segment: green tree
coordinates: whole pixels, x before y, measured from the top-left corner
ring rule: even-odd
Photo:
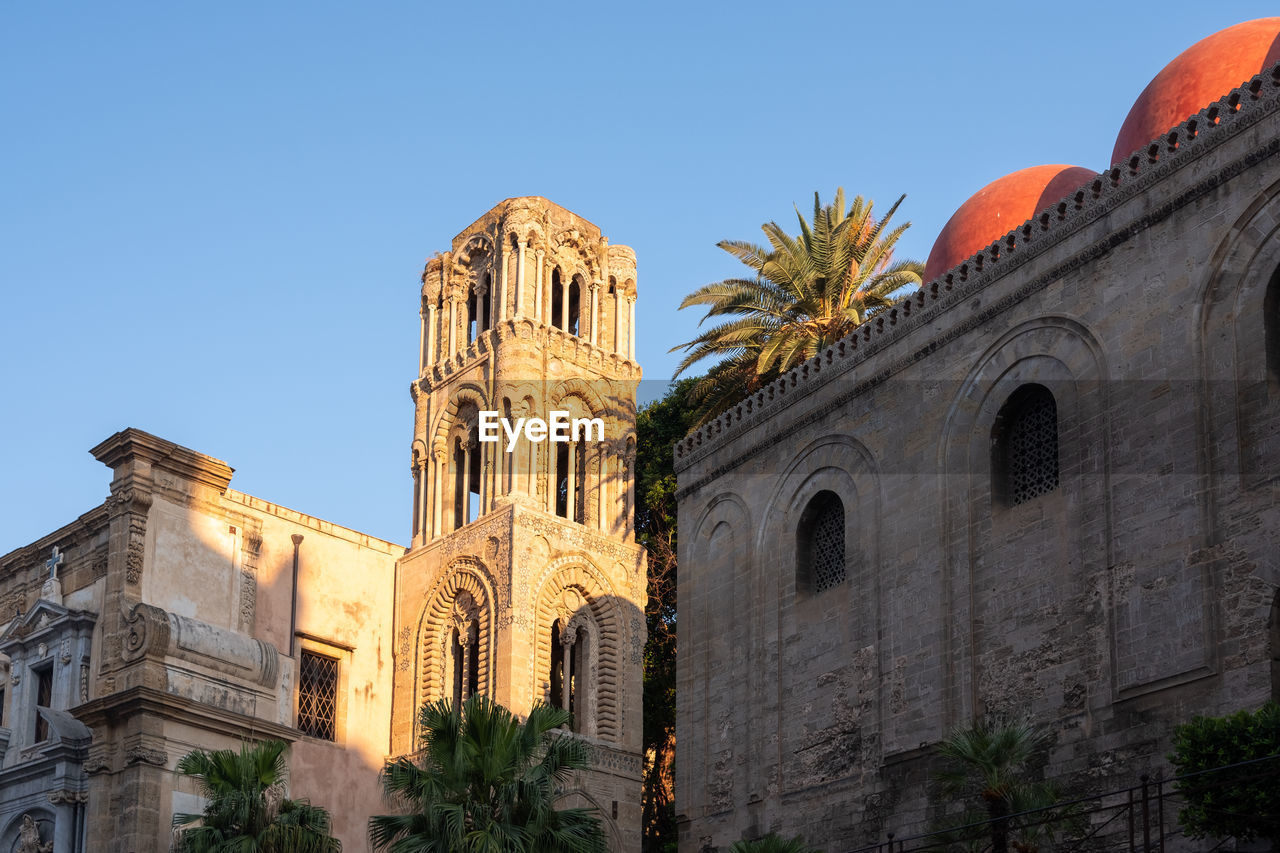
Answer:
[[[920,283],[924,265],[912,260],[894,262],[894,247],[910,223],[890,228],[888,223],[905,197],[900,197],[881,220],[874,217],[872,202],[857,196],[846,211],[842,187],[831,204],[823,205],[815,192],[812,223],[796,210],[800,233],[793,237],[774,221],[762,226],[770,247],[742,241],[721,241],[717,245],[750,268],[755,275],[728,279],[706,285],[685,298],[680,307],[707,306],[704,322],[711,317],[734,317],[707,329],[691,341],[676,347],[686,353],[676,371],[677,376],[699,361],[717,356],[723,359],[694,387],[692,401],[699,406],[700,422],[705,422],[768,380],[826,349],[890,303],[894,292]]]
[[[821,852],[804,844],[800,837],[785,839],[773,832],[761,838],[753,840],[743,840],[733,843],[730,848],[730,853],[819,853]]]
[[[637,539],[648,551],[648,598],[646,606],[647,641],[644,654],[643,744],[645,757],[643,793],[643,849],[648,853],[675,850],[676,839],[671,784],[671,772],[675,746],[675,705],[677,546],[676,480],[673,463],[673,445],[693,427],[696,413],[684,402],[695,379],[685,379],[670,386],[663,398],[643,406],[637,414],[637,439],[635,525]]]
[[[1186,805],[1179,813],[1179,822],[1190,838],[1235,838],[1243,843],[1258,838],[1268,839],[1273,850],[1280,850],[1280,705],[1271,701],[1255,712],[1243,711],[1224,717],[1197,717],[1175,729],[1170,759],[1178,775],[1177,790],[1185,797]]]
[[[370,820],[370,838],[375,848],[400,853],[599,853],[606,849],[603,831],[593,809],[553,807],[560,790],[576,770],[589,766],[589,747],[580,739],[555,731],[569,722],[569,713],[542,703],[536,703],[523,723],[506,708],[478,694],[454,709],[446,699],[423,707],[420,716],[424,737],[418,763],[405,756],[387,764],[383,773],[384,792],[389,802],[405,809],[404,813],[374,816]]]
[[[1032,853],[1057,830],[1073,824],[1075,813],[1068,809],[1048,809],[1062,797],[1054,784],[1036,778],[1036,760],[1049,746],[1050,734],[1027,723],[984,719],[972,725],[953,730],[937,748],[945,766],[938,774],[942,795],[966,802],[967,809],[951,822],[951,828],[939,831],[935,837],[941,846],[964,845],[978,840],[989,841],[991,853],[1007,853],[1011,844],[1020,853]]]
[[[240,750],[191,751],[178,762],[178,772],[197,778],[200,793],[208,802],[202,814],[176,814],[173,820],[175,828],[182,827],[177,843],[179,853],[334,853],[341,850],[341,843],[330,835],[330,817],[327,811],[304,800],[287,799],[284,795],[284,781],[287,776],[286,743],[272,740],[255,745],[244,744]]]

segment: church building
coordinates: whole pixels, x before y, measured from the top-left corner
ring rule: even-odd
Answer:
[[[778,832],[826,850],[850,850],[927,831],[942,807],[928,796],[941,739],[983,715],[1026,717],[1053,733],[1044,774],[1072,792],[1096,793],[1136,784],[1141,774],[1167,775],[1172,728],[1193,718],[1255,708],[1280,694],[1280,91],[1280,18],[1238,24],[1198,43],[1170,63],[1144,91],[1119,132],[1110,169],[1033,165],[988,184],[960,207],[934,243],[922,286],[849,336],[737,404],[676,446],[680,539],[676,801],[681,853],[727,848],[734,840]]]
[[[289,742],[289,791],[329,810],[344,851],[367,850],[367,818],[388,811],[377,776],[387,759],[419,750],[418,710],[426,702],[484,694],[522,715],[540,700],[572,711],[572,735],[591,744],[592,763],[562,791],[561,803],[596,807],[613,852],[637,853],[640,844],[641,714],[646,563],[634,536],[635,388],[641,376],[634,349],[635,255],[625,246],[611,246],[596,226],[542,198],[504,201],[457,236],[449,251],[430,260],[422,277],[420,360],[410,388],[416,411],[410,448],[413,519],[408,549],[236,491],[228,464],[134,428],[117,432],[90,451],[111,471],[108,499],[49,535],[0,557],[0,799],[0,850],[127,853],[171,850],[173,814],[202,811],[194,780],[176,772],[176,763],[192,749],[221,749],[270,738]],[[552,419],[553,412],[601,425],[561,441],[484,441],[480,415]]]

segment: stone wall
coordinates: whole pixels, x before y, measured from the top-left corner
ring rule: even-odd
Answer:
[[[1055,733],[1047,773],[1077,791],[1132,785],[1141,772],[1163,773],[1172,726],[1194,715],[1256,706],[1276,692],[1267,631],[1280,579],[1277,561],[1280,389],[1276,271],[1280,268],[1280,101],[1274,76],[1234,93],[1152,147],[1150,157],[1117,167],[687,439],[678,446],[681,552],[676,792],[682,852],[777,830],[834,851],[926,829],[934,813],[927,796],[932,748],[948,730],[986,712],[1029,715]],[[1001,477],[1004,407],[1016,390],[1035,383],[1051,391],[1056,404],[1059,484],[1045,494],[1014,504]],[[844,507],[846,579],[821,593],[806,588],[797,550],[804,509],[823,490],[839,495]]]

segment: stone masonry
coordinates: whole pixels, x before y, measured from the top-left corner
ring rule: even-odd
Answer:
[[[1280,531],[1280,70],[1256,78],[876,318],[855,333],[736,406],[677,446],[681,569],[676,790],[681,851],[722,850],[735,839],[777,831],[834,852],[925,830],[935,814],[927,796],[932,747],[952,728],[986,712],[1029,715],[1055,733],[1046,772],[1075,790],[1098,791],[1134,784],[1141,773],[1165,774],[1172,727],[1192,717],[1254,707],[1278,694]],[[813,512],[834,500],[844,509],[840,580],[824,589],[814,583]],[[1028,487],[1015,478],[1023,437],[1010,424],[1050,430],[1029,458],[1047,472],[1053,443],[1052,475]],[[1024,419],[1021,401],[1048,391],[1052,403],[1035,410],[1041,426]]]

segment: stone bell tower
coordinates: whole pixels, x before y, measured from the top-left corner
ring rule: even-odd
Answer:
[[[416,406],[412,450],[413,497],[412,548],[398,563],[392,751],[401,755],[418,749],[417,709],[442,697],[457,701],[479,692],[523,715],[539,700],[571,710],[575,734],[593,745],[593,765],[576,779],[568,798],[600,809],[613,851],[639,851],[640,837],[642,659],[646,578],[644,550],[634,542],[635,392],[641,373],[635,357],[636,262],[631,248],[610,245],[596,226],[541,197],[506,199],[457,235],[449,251],[428,261],[423,275],[420,363],[411,391]],[[536,427],[512,441],[500,426],[495,441],[484,440],[483,419],[555,421],[554,414],[585,427],[564,441],[539,440]]]

